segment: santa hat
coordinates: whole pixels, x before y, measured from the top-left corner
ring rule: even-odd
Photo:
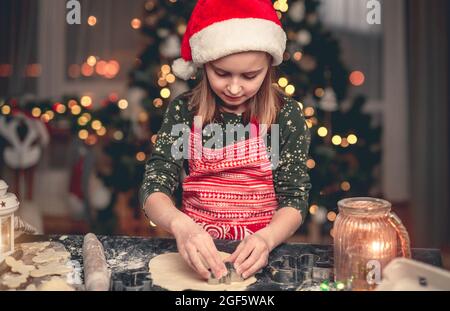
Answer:
[[[271,0],[199,0],[196,5],[189,20],[183,39],[181,49],[181,58],[175,60],[172,66],[173,73],[180,78],[187,80],[193,76],[201,65],[231,54],[248,51],[265,51],[273,56],[273,66],[281,64],[286,46],[286,35],[279,20]]]

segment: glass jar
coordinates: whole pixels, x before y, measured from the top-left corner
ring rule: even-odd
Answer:
[[[391,204],[387,201],[375,198],[361,197],[343,199],[338,202],[339,213],[336,219],[333,230],[334,242],[334,257],[335,281],[345,283],[348,290],[373,290],[381,280],[382,271],[385,266],[400,253],[404,257],[410,258],[410,245],[408,233],[398,217],[391,210]],[[397,250],[400,245],[400,252]]]

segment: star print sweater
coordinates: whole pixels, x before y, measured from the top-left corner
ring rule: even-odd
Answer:
[[[289,97],[283,97],[282,107],[279,112],[275,123],[279,125],[279,137],[278,144],[279,160],[272,171],[274,188],[279,208],[291,207],[296,209],[301,213],[303,221],[306,215],[308,202],[308,194],[311,186],[306,164],[308,156],[310,141],[310,133],[306,125],[300,103]],[[180,174],[183,168],[187,171],[186,159],[175,159],[172,155],[171,151],[173,143],[181,136],[171,136],[172,127],[177,124],[185,124],[191,129],[194,115],[188,104],[189,99],[184,93],[171,101],[165,112],[162,125],[157,135],[157,139],[151,157],[146,163],[144,177],[139,196],[142,208],[149,195],[155,192],[162,192],[172,197],[180,182]],[[217,122],[225,134],[226,124],[234,125],[243,123],[243,116],[227,112],[220,112],[221,120]],[[271,131],[265,135],[269,156],[272,146]],[[202,136],[203,145],[213,137],[203,131]],[[229,141],[223,140],[224,146],[237,142]]]

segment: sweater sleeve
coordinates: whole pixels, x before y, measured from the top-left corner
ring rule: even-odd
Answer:
[[[306,219],[307,212],[309,192],[311,188],[310,179],[307,170],[306,162],[308,159],[308,155],[311,137],[299,102],[287,97],[286,102],[279,114],[280,140],[280,160],[274,172],[274,185],[275,191],[279,205],[279,208],[290,207],[297,209],[302,214],[302,221]]]
[[[162,125],[157,134],[157,139],[151,156],[145,166],[145,171],[142,184],[139,193],[139,198],[142,209],[148,197],[155,192],[163,192],[173,199],[173,194],[179,183],[180,178],[180,174],[184,159],[179,157],[174,158],[171,151],[174,142],[181,137],[181,133],[173,136],[172,131],[174,125],[183,125],[188,126],[188,119],[185,111],[187,106],[181,97],[176,97],[167,107],[163,117]]]

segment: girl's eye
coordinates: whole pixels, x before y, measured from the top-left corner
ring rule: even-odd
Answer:
[[[216,74],[217,75],[221,77],[224,77],[228,74],[221,74],[217,72],[215,72]]]
[[[224,77],[228,75],[226,72],[225,74],[221,73],[215,72],[216,75],[220,77]],[[255,78],[256,78],[257,74],[256,76],[250,76],[252,77],[246,76],[243,77],[247,80],[251,80]]]

